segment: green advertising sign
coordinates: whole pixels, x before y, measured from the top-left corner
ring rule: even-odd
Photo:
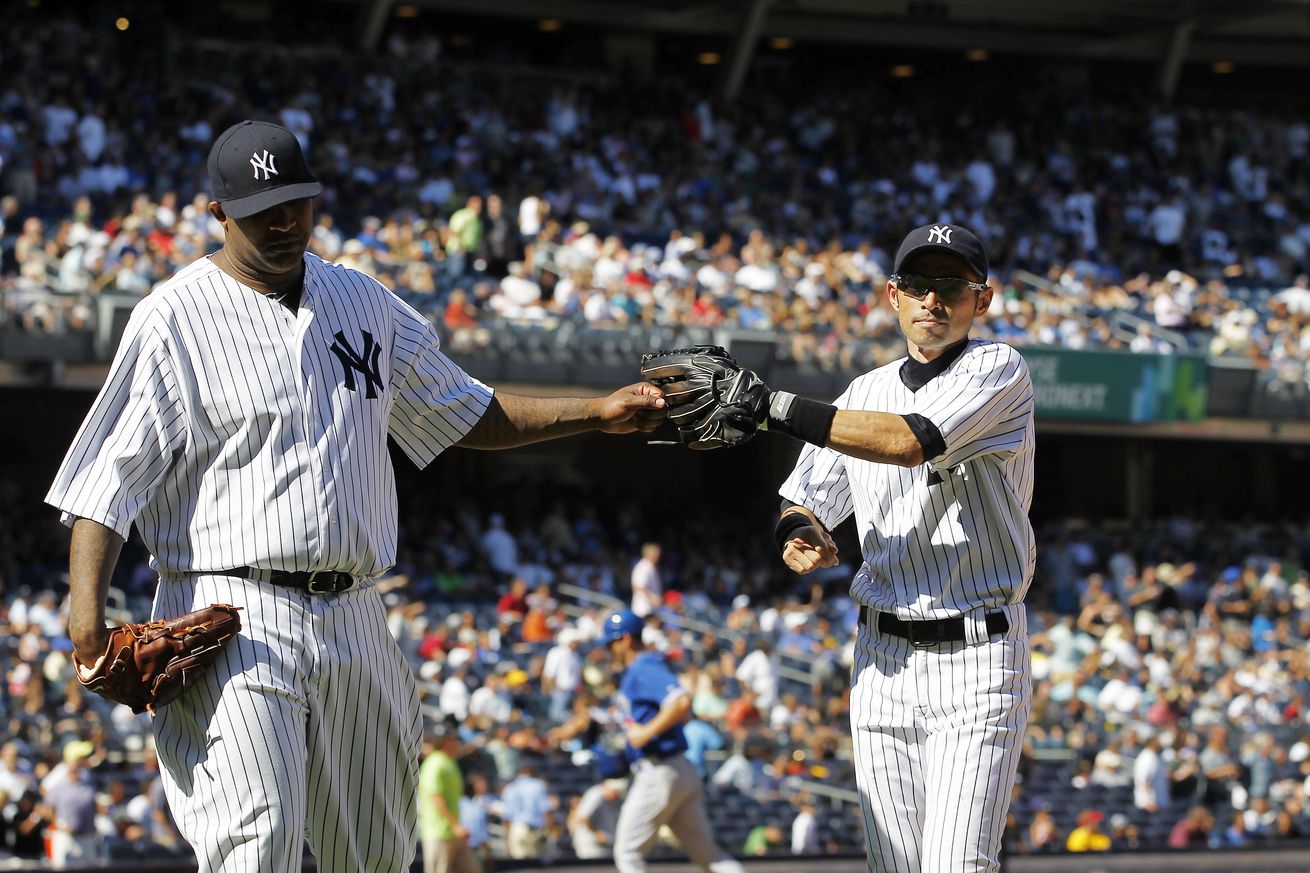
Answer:
[[[1142,354],[1127,352],[1076,351],[1046,347],[1027,347],[1020,349],[1028,363],[1036,395],[1036,415],[1040,418],[1144,423],[1158,421],[1199,421],[1205,417],[1208,385],[1205,359],[1199,356]]]

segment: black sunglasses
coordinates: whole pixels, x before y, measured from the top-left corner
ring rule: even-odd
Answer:
[[[922,300],[930,293],[935,293],[938,300],[949,305],[959,302],[970,291],[981,292],[987,290],[989,286],[958,277],[931,277],[913,273],[904,273],[891,276],[891,280],[898,290],[916,299]]]

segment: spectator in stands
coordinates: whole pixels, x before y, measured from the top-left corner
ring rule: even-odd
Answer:
[[[1238,811],[1233,813],[1231,822],[1224,832],[1221,843],[1221,847],[1234,848],[1244,848],[1251,842],[1251,835],[1247,832],[1245,812]]]
[[[1255,838],[1263,838],[1269,835],[1276,819],[1276,815],[1267,797],[1251,797],[1243,814],[1245,834]]]
[[[1066,838],[1066,849],[1070,852],[1095,852],[1108,851],[1111,847],[1111,839],[1102,829],[1101,825],[1104,820],[1104,814],[1098,810],[1085,809],[1078,816],[1076,826]]]
[[[459,736],[455,731],[443,725],[431,730],[425,744],[426,756],[420,768],[418,780],[418,806],[424,873],[474,873],[476,863],[468,841],[469,833],[461,821],[460,806],[463,793],[463,778],[455,758],[460,748]]]
[[[709,721],[702,719],[693,704],[693,718],[684,724],[683,731],[688,746],[685,756],[692,762],[703,777],[707,776],[706,753],[724,749],[724,740],[722,736]]]
[[[771,821],[752,828],[745,841],[742,851],[746,856],[764,857],[788,845],[782,823],[775,821]]]
[[[793,855],[817,855],[821,851],[818,822],[814,802],[807,793],[803,793],[796,802],[797,812],[791,827],[791,851]]]
[[[726,759],[715,772],[711,780],[712,785],[718,789],[731,789],[743,794],[754,795],[762,792],[770,781],[765,770],[770,751],[767,741],[757,736],[749,736],[739,743],[733,755]]]
[[[1213,815],[1203,806],[1192,806],[1186,814],[1172,829],[1168,838],[1168,847],[1176,849],[1201,849],[1207,847],[1214,824]]]
[[[1205,748],[1200,752],[1198,764],[1204,780],[1202,792],[1207,802],[1228,801],[1231,791],[1231,783],[1240,777],[1241,771],[1228,749],[1228,730],[1221,726],[1216,726],[1210,730]]]
[[[662,585],[658,565],[661,554],[661,547],[658,543],[648,542],[642,546],[641,557],[632,568],[630,584],[632,590],[631,611],[642,618],[650,616],[660,605],[662,594]]]
[[[736,670],[735,677],[741,684],[754,692],[755,703],[763,712],[769,709],[776,703],[778,690],[778,679],[777,666],[772,653],[772,646],[767,639],[761,639],[754,648],[741,659]]]
[[[496,610],[498,618],[503,622],[520,623],[526,615],[528,610],[526,596],[529,589],[526,580],[521,577],[515,577],[512,582],[508,591],[499,599]]]
[[[18,859],[34,860],[46,857],[45,844],[46,832],[54,826],[54,812],[50,806],[41,802],[39,793],[32,787],[0,808],[0,813],[3,817],[3,840],[0,845]]]
[[[583,859],[599,859],[612,857],[614,838],[620,812],[629,782],[623,778],[610,778],[593,785],[583,793],[568,818],[568,828],[577,857]]]
[[[1111,847],[1117,850],[1135,850],[1141,848],[1141,840],[1140,831],[1124,813],[1114,813],[1109,820],[1109,836]]]
[[[489,817],[494,801],[486,775],[479,773],[472,773],[469,779],[470,792],[468,796],[461,798],[459,815],[460,823],[467,833],[467,846],[478,865],[472,869],[474,873],[493,870],[489,826]]]
[[[485,678],[480,686],[471,693],[468,706],[469,717],[484,719],[492,725],[507,724],[513,716],[513,700],[506,687],[506,681],[503,675],[494,671]]]
[[[96,791],[85,763],[95,752],[94,744],[84,741],[73,741],[66,746],[64,757],[65,770],[58,780],[42,787],[45,801],[53,812],[50,857],[55,868],[93,864],[101,860],[102,837],[96,830]]]
[[[1131,784],[1133,779],[1129,763],[1122,754],[1123,746],[1123,737],[1113,736],[1107,740],[1106,746],[1096,753],[1089,779],[1090,784],[1107,787],[1116,787]]]
[[[1134,805],[1139,809],[1149,813],[1156,813],[1170,800],[1170,787],[1169,770],[1161,754],[1162,743],[1158,735],[1151,735],[1138,753],[1133,765]]]
[[[730,732],[737,733],[753,728],[763,722],[763,716],[757,704],[757,693],[751,688],[744,688],[738,698],[729,703],[725,719],[725,723]]]
[[[504,516],[499,513],[492,513],[488,518],[487,528],[480,541],[480,547],[493,571],[502,582],[507,582],[519,572],[517,540],[506,528]],[[526,581],[523,591],[519,593],[521,597],[526,594]]]
[[[1277,812],[1270,837],[1276,840],[1285,841],[1298,840],[1304,835],[1304,831],[1288,809],[1282,809]]]
[[[1026,853],[1041,853],[1059,849],[1062,845],[1059,836],[1059,831],[1055,821],[1048,808],[1038,808],[1029,824],[1023,845]]]
[[[34,786],[30,763],[21,758],[18,743],[10,739],[0,746],[0,795],[4,795],[5,801],[16,801]]]
[[[456,276],[462,276],[474,266],[471,262],[471,256],[477,253],[481,244],[483,226],[481,216],[483,203],[481,196],[470,196],[465,206],[452,214],[449,220],[446,247],[446,258],[451,273]]]
[[[551,817],[551,805],[548,787],[538,775],[539,766],[534,757],[525,756],[519,765],[517,777],[504,787],[501,797],[503,815],[507,828],[507,850],[510,858],[517,860],[541,858],[546,849],[546,839]]]
[[[581,683],[582,660],[579,654],[577,632],[566,626],[560,632],[556,644],[547,654],[542,673],[542,689],[550,701],[549,717],[553,722],[562,723],[568,719],[574,695]]]

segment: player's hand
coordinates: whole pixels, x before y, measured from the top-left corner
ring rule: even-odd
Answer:
[[[650,742],[652,738],[644,725],[636,724],[632,724],[627,727],[625,734],[628,742],[636,749],[641,749]]]
[[[596,402],[592,413],[598,421],[598,427],[603,433],[624,434],[636,431],[647,432],[653,431],[663,422],[667,415],[663,393],[660,388],[645,382],[627,386]]]
[[[816,569],[836,566],[839,561],[836,544],[828,533],[816,526],[809,526],[795,530],[795,535],[786,543],[782,555],[783,561],[790,569],[799,574],[806,574]]]
[[[453,825],[453,832],[456,839],[461,840],[467,840],[468,836],[468,832],[467,828],[461,825]]]

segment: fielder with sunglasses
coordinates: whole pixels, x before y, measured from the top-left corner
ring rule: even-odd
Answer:
[[[831,530],[854,512],[863,554],[850,591],[860,608],[850,706],[858,787],[862,800],[870,871],[902,873],[980,873],[998,870],[1002,834],[1031,703],[1030,658],[1023,598],[1033,576],[1035,547],[1028,516],[1033,484],[1033,388],[1024,359],[1007,344],[969,337],[974,320],[987,312],[992,299],[985,252],[975,234],[955,224],[935,224],[914,229],[899,246],[886,292],[907,340],[909,356],[858,377],[832,405],[769,389],[753,373],[740,369],[724,350],[702,348],[649,355],[642,372],[662,389],[684,443],[696,450],[736,445],[760,430],[780,431],[807,443],[780,491],[784,506],[774,534],[784,564],[801,574],[839,563]]]
[[[957,225],[937,224],[912,230],[899,248],[886,292],[908,342],[908,357],[856,378],[833,406],[797,398],[792,404],[812,407],[800,416],[807,444],[781,490],[785,505],[775,533],[783,561],[799,574],[839,561],[829,530],[854,512],[864,555],[850,592],[860,605],[851,694],[851,722],[870,870],[904,873],[979,873],[998,870],[1002,834],[1030,707],[1029,645],[1022,599],[1033,576],[1035,547],[1028,515],[1033,486],[1033,389],[1024,359],[1009,345],[968,337],[974,320],[986,313],[992,300],[986,255],[976,235]]]

